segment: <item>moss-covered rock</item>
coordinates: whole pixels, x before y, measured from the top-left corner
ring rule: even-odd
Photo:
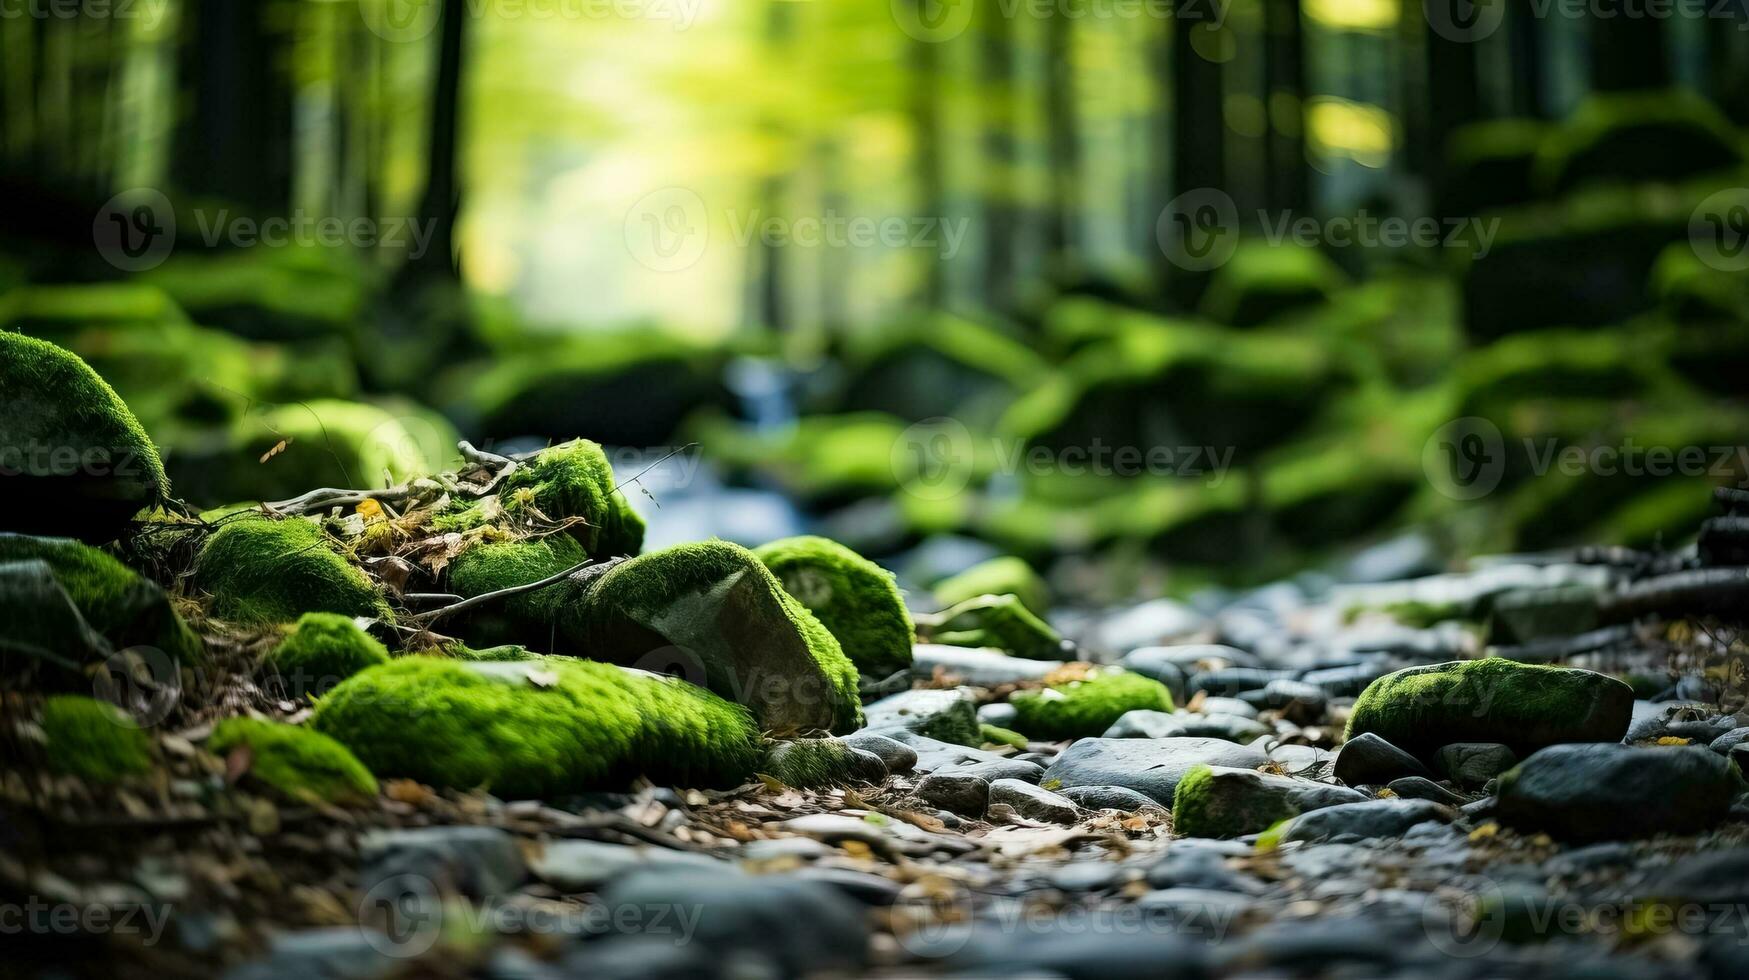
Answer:
[[[826,410],[834,412],[882,412],[909,422],[950,416],[975,427],[991,424],[1013,399],[1047,376],[1048,365],[1024,343],[990,326],[951,314],[938,312],[909,317],[850,335],[844,353],[846,379]]]
[[[449,584],[455,593],[469,598],[543,580],[585,561],[583,547],[571,536],[560,533],[541,538],[482,543],[466,550],[449,568]],[[450,624],[457,634],[481,644],[525,643],[544,648],[549,647],[563,601],[573,592],[569,583],[558,583],[537,591],[520,593],[503,600],[470,610]]]
[[[1242,243],[1214,275],[1200,302],[1200,313],[1218,322],[1246,328],[1258,325],[1282,315],[1324,302],[1347,284],[1347,276],[1318,249],[1289,243],[1275,244],[1254,241]]]
[[[71,536],[97,542],[113,539],[133,516],[163,499],[169,489],[158,451],[116,392],[77,356],[48,342],[0,331],[0,530]]]
[[[194,569],[193,586],[209,596],[213,616],[240,624],[259,625],[286,623],[312,611],[385,618],[391,615],[388,605],[359,570],[338,553],[324,531],[311,521],[298,518],[278,519],[254,515],[231,519],[212,533],[202,548]]]
[[[1507,118],[1474,123],[1455,129],[1449,136],[1446,149],[1447,173],[1443,182],[1441,214],[1472,215],[1491,209],[1528,203],[1539,197],[1535,177],[1537,154],[1552,129],[1547,123],[1532,119]]]
[[[362,319],[368,291],[374,287],[375,271],[347,249],[298,246],[274,248],[251,248],[214,252],[179,252],[161,266],[141,275],[138,280],[164,291],[196,320],[246,337],[304,342],[318,336],[348,336]]]
[[[911,732],[942,742],[976,747],[982,743],[979,735],[976,700],[966,689],[916,689],[902,691],[873,702],[865,710],[868,730],[876,732],[898,730]]]
[[[1427,761],[1443,745],[1461,742],[1489,742],[1507,744],[1521,757],[1553,744],[1573,742],[1619,742],[1628,729],[1634,697],[1630,686],[1606,675],[1581,669],[1519,663],[1497,657],[1408,668],[1388,674],[1369,685],[1356,701],[1347,726],[1347,739],[1369,731]]]
[[[437,786],[462,789],[483,788],[502,797],[529,797],[621,788],[642,774],[658,782],[706,785],[732,784],[752,774],[761,758],[758,732],[746,710],[686,683],[604,664],[553,658],[521,663],[470,663],[452,659],[414,656],[369,669],[345,681],[318,703],[311,726],[347,746],[378,778],[406,777]]]
[[[753,552],[771,569],[788,593],[810,610],[838,641],[842,649],[862,676],[883,678],[911,666],[915,629],[892,574],[838,542],[815,536],[799,536],[768,543]]]
[[[77,695],[60,695],[47,699],[43,707],[41,727],[46,740],[46,761],[52,770],[98,784],[109,784],[126,777],[147,774],[152,768],[151,743],[146,733],[114,705]]]
[[[1685,89],[1643,92],[1601,92],[1590,95],[1542,146],[1536,164],[1536,179],[1547,192],[1561,193],[1586,184],[1647,181],[1674,181],[1737,167],[1745,161],[1743,139],[1729,119],[1704,97]]]
[[[290,696],[299,697],[321,694],[347,678],[369,667],[388,662],[389,654],[383,644],[368,634],[350,617],[336,613],[310,612],[300,617],[290,632],[266,657],[265,665],[276,673]]]
[[[625,561],[599,575],[580,598],[568,601],[560,616],[560,635],[576,650],[598,659],[665,671],[674,669],[723,696],[748,706],[765,729],[776,733],[849,732],[862,723],[857,671],[836,639],[807,608],[789,594],[759,558],[745,548],[720,540],[678,546]]]
[[[1042,660],[1065,660],[1066,643],[1057,632],[1031,612],[1014,595],[984,595],[958,604],[934,616],[918,618],[919,633],[929,642],[957,646],[998,649],[1019,657]]]
[[[513,520],[526,511],[536,511],[550,521],[570,523],[568,529],[589,556],[600,558],[637,554],[641,549],[646,525],[632,509],[617,486],[610,462],[599,444],[580,439],[549,448],[519,467],[500,485],[499,496],[505,515]]]
[[[206,746],[215,754],[226,755],[243,748],[250,754],[247,775],[295,801],[334,804],[358,804],[375,797],[378,787],[372,775],[344,745],[310,728],[250,718],[231,718],[217,724]]]
[[[1045,740],[1059,740],[1099,736],[1129,710],[1172,711],[1173,703],[1169,690],[1157,680],[1123,670],[1104,669],[1090,673],[1083,679],[1054,684],[1041,690],[1016,692],[1008,701],[1017,710],[1011,728],[1030,737]]]
[[[986,745],[1004,746],[1023,750],[1027,749],[1028,741],[1024,735],[1003,727],[987,724],[980,724],[979,733],[981,741]]]
[[[1041,615],[1050,609],[1049,587],[1027,562],[1014,556],[1002,556],[978,564],[935,585],[933,595],[945,607],[986,595],[1014,595],[1029,610]]]
[[[163,590],[105,552],[72,540],[0,533],[0,562],[43,560],[87,624],[116,649],[151,647],[162,651],[184,665],[201,661],[204,652],[200,640],[175,612]]]
[[[1240,768],[1202,765],[1191,770],[1177,785],[1172,808],[1174,833],[1186,836],[1224,839],[1259,833],[1304,812],[1340,805],[1364,802],[1369,798],[1361,791],[1326,783]]]
[[[287,498],[314,487],[373,489],[392,485],[435,471],[449,456],[442,446],[454,446],[454,432],[428,414],[398,414],[370,403],[320,399],[265,408],[239,418],[221,440],[176,454],[171,467],[180,491],[188,498],[208,503],[241,500],[274,500]]]
[[[886,774],[885,766],[877,756],[857,750],[836,739],[798,739],[774,744],[770,749],[760,771],[787,786],[798,788],[821,788],[855,782],[880,781]]]

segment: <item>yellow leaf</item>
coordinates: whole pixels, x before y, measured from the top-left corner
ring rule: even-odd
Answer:
[[[380,503],[373,498],[368,498],[357,504],[356,511],[365,521],[381,520],[384,516],[384,512]]]

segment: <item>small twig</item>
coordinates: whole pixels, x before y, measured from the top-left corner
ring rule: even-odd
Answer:
[[[324,510],[339,506],[355,506],[367,500],[382,502],[399,502],[413,496],[413,490],[408,484],[379,490],[352,490],[336,488],[320,488],[287,500],[262,504],[271,511],[284,514],[300,516],[319,510]]]
[[[409,617],[410,621],[425,626],[445,616],[491,601],[533,591],[558,583],[595,564],[594,559],[588,559],[565,570],[538,581],[488,592]]]

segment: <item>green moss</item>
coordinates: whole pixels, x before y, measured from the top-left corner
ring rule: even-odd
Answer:
[[[1029,744],[1027,738],[1019,733],[1002,727],[986,724],[979,724],[979,733],[981,741],[985,744],[1012,747],[1018,749],[1025,750]]]
[[[1022,559],[1010,556],[1004,556],[985,561],[939,583],[933,589],[934,597],[944,606],[951,606],[980,596],[1010,594],[1015,596],[1031,611],[1041,614],[1050,608],[1049,590],[1042,578]]]
[[[449,568],[450,589],[467,598],[546,579],[584,561],[587,556],[574,538],[564,534],[553,534],[544,538],[479,544],[462,553]],[[526,592],[474,610],[454,623],[455,629],[477,643],[531,643],[542,648],[550,645],[562,602],[571,594],[571,586],[562,582],[534,592]]]
[[[859,673],[876,678],[885,677],[911,666],[915,629],[892,574],[839,543],[822,537],[800,536],[775,541],[756,549],[755,553],[776,576],[788,593],[808,608],[834,636]]]
[[[218,723],[206,747],[216,755],[225,755],[242,746],[250,752],[248,775],[290,798],[303,802],[318,801],[331,804],[358,804],[377,796],[377,782],[347,747],[318,732],[304,727],[249,718],[232,718]]]
[[[919,461],[917,453],[901,451],[920,440],[901,418],[878,412],[858,412],[838,415],[808,415],[782,430],[760,431],[718,415],[700,419],[691,429],[691,438],[710,447],[713,456],[729,466],[770,478],[795,495],[810,502],[831,503],[887,494],[925,480],[939,471],[936,460]],[[997,461],[983,440],[972,440],[972,446],[954,446],[952,464],[963,467],[967,481],[977,482],[994,470]]]
[[[1027,344],[990,326],[948,313],[934,312],[907,316],[850,334],[845,346],[844,359],[847,379],[840,397],[832,402],[830,411],[880,411],[908,421],[949,416],[975,428],[991,424],[1013,398],[1047,376],[1049,367]]]
[[[152,769],[150,739],[125,714],[113,705],[77,695],[59,695],[44,702],[41,727],[46,738],[46,759],[52,770],[93,783],[108,784],[128,776],[143,775]]]
[[[484,788],[503,797],[534,797],[623,787],[641,774],[659,782],[732,784],[752,773],[760,757],[757,731],[746,711],[683,682],[626,671],[610,665],[553,658],[528,663],[467,663],[449,658],[405,657],[354,676],[318,702],[311,724],[351,749],[378,778],[401,777],[458,789]]]
[[[366,633],[349,617],[335,613],[311,612],[300,617],[290,633],[266,658],[266,663],[287,685],[288,693],[295,697],[321,693],[363,669],[388,661],[389,655],[384,645]]]
[[[318,334],[346,334],[360,321],[372,276],[367,265],[351,257],[350,250],[302,247],[237,249],[214,254],[180,252],[163,265],[138,278],[165,291],[199,322],[217,325],[244,336],[304,341]]]
[[[185,665],[203,660],[204,645],[175,612],[162,590],[106,553],[72,540],[0,534],[0,562],[43,560],[88,624],[118,649],[139,646],[160,649]]]
[[[920,629],[930,642],[959,646],[999,649],[1023,658],[1048,660],[1063,659],[1064,649],[1061,636],[1031,612],[1013,595],[986,595],[960,603],[927,620],[920,621]]]
[[[498,492],[506,515],[513,519],[532,508],[551,521],[576,520],[569,530],[590,557],[607,557],[637,554],[642,547],[645,525],[616,487],[612,467],[599,444],[586,440],[575,440],[546,450],[521,466],[504,480]]]
[[[705,687],[750,705],[763,726],[778,732],[819,728],[841,734],[859,727],[862,716],[858,691],[858,672],[833,635],[807,608],[786,592],[771,571],[751,551],[728,542],[710,541],[673,547],[624,562],[602,574],[580,601],[568,603],[560,615],[560,634],[577,649],[614,662],[650,666],[652,655],[678,654],[688,675],[696,668]]]
[[[1349,282],[1345,274],[1317,249],[1298,245],[1243,242],[1215,274],[1201,301],[1200,312],[1219,322],[1245,327],[1258,325],[1284,314],[1326,301]]]
[[[1185,836],[1225,839],[1263,831],[1298,814],[1299,810],[1284,793],[1268,785],[1265,778],[1240,775],[1236,778],[1220,779],[1209,765],[1199,765],[1191,770],[1176,786],[1172,810],[1174,833]]]
[[[1524,203],[1536,199],[1534,172],[1537,153],[1552,129],[1548,124],[1533,119],[1497,119],[1467,125],[1453,130],[1447,142],[1448,175],[1444,192],[1444,214],[1473,214],[1490,209]]]
[[[1549,192],[1562,192],[1587,183],[1677,180],[1737,166],[1745,160],[1742,139],[1728,118],[1702,96],[1685,89],[1641,92],[1601,92],[1591,94],[1543,145],[1536,163],[1536,179]]]
[[[857,781],[857,764],[848,745],[833,739],[800,739],[773,744],[760,771],[789,787],[800,788],[823,788]]]
[[[544,658],[519,645],[504,645],[478,649],[474,649],[457,642],[445,648],[444,652],[449,656],[459,660],[475,662],[521,662],[538,661]]]
[[[1129,710],[1172,711],[1173,703],[1168,689],[1158,681],[1123,670],[1105,670],[1089,674],[1086,679],[1057,684],[1038,691],[1022,691],[1010,696],[1009,703],[1017,710],[1012,728],[1031,737],[1052,740],[1099,736]]]
[[[137,420],[113,389],[77,356],[48,342],[0,331],[0,474],[0,530],[75,536],[92,542],[113,539],[136,513],[161,501],[169,490],[159,453]]]
[[[259,625],[289,622],[311,610],[352,616],[391,617],[390,609],[363,574],[335,551],[327,535],[316,524],[300,518],[278,519],[251,516],[229,520],[209,537],[196,562],[193,581],[196,588],[210,596],[213,615],[240,624]]]
[[[1606,675],[1580,669],[1520,663],[1496,657],[1409,668],[1386,675],[1370,684],[1357,700],[1347,724],[1347,739],[1370,731],[1405,750],[1427,759],[1443,745],[1460,742],[1496,742],[1509,745],[1522,758],[1541,748],[1562,742],[1616,742],[1627,732],[1634,694],[1629,686]]]

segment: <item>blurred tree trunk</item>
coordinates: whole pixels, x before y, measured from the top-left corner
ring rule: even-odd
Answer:
[[[1059,10],[1045,17],[1045,110],[1047,133],[1047,151],[1050,170],[1050,199],[1045,228],[1046,260],[1060,265],[1071,256],[1077,245],[1080,217],[1080,159],[1079,126],[1075,86],[1073,22]]]
[[[748,260],[749,294],[746,299],[748,314],[745,318],[753,324],[781,332],[790,329],[789,309],[786,301],[788,277],[782,246],[762,234],[755,234]],[[767,0],[765,10],[765,57],[774,63],[782,63],[786,57],[793,27],[791,7],[783,0]],[[788,183],[784,175],[787,168],[777,165],[759,180],[760,220],[783,217],[788,196]],[[761,127],[769,132],[775,143],[782,143],[789,135],[780,121],[768,117],[761,121]]]
[[[1544,108],[1544,94],[1546,63],[1545,52],[1546,42],[1534,0],[1510,0],[1507,22],[1510,63],[1512,76],[1511,95],[1512,114],[1526,118],[1544,118],[1547,114]]]
[[[1455,129],[1480,119],[1480,81],[1475,42],[1445,39],[1438,32],[1422,26],[1421,33],[1425,41],[1428,108],[1425,159],[1432,186],[1432,201],[1446,200],[1443,186],[1445,182],[1447,141]]]
[[[1207,24],[1212,23],[1212,9],[1202,3],[1184,5],[1183,12],[1175,24],[1172,41],[1172,95],[1174,110],[1172,153],[1175,175],[1173,180],[1174,196],[1196,188],[1224,188],[1226,171],[1222,70],[1220,64],[1203,57],[1195,51],[1195,34],[1208,32]]]
[[[429,244],[421,255],[409,256],[401,271],[402,284],[433,282],[460,282],[459,262],[454,233],[461,195],[458,175],[459,125],[462,108],[462,77],[468,16],[468,0],[444,0],[440,16],[437,61],[431,89],[426,181],[415,219],[430,230]]]
[[[266,16],[277,0],[185,0],[180,75],[191,109],[178,126],[175,181],[185,191],[232,201],[265,214],[282,214],[290,201],[292,170],[292,89],[282,47]]]
[[[1264,82],[1268,125],[1265,147],[1267,190],[1267,206],[1277,213],[1306,211],[1309,201],[1309,170],[1305,154],[1304,117],[1306,82],[1304,51],[1304,31],[1300,0],[1265,0],[1264,16],[1265,70]]]
[[[942,153],[942,124],[938,93],[941,76],[940,45],[930,40],[913,40],[910,45],[912,74],[911,81],[911,107],[916,145],[914,156],[920,217],[942,223],[946,221],[944,161]],[[927,309],[940,309],[946,302],[946,265],[939,250],[925,255],[921,301]],[[935,0],[916,0],[920,4],[929,4]]]
[[[1745,57],[1744,32],[1749,26],[1749,0],[1728,0],[1720,11],[1722,15],[1709,18],[1707,22],[1706,44],[1708,68],[1708,86],[1711,96],[1738,125],[1749,123],[1749,65]]]
[[[985,249],[983,269],[983,290],[986,304],[997,310],[1008,310],[1014,305],[1018,237],[1020,229],[1019,212],[1017,132],[1019,121],[1016,102],[1015,43],[1012,18],[1005,16],[999,3],[985,3],[979,63],[981,80],[979,105],[984,108],[983,131],[982,201],[985,217]]]
[[[1653,89],[1669,85],[1672,80],[1666,25],[1663,19],[1652,17],[1625,17],[1618,13],[1614,17],[1593,17],[1588,25],[1591,35],[1591,75],[1593,88],[1603,91],[1619,91]]]

